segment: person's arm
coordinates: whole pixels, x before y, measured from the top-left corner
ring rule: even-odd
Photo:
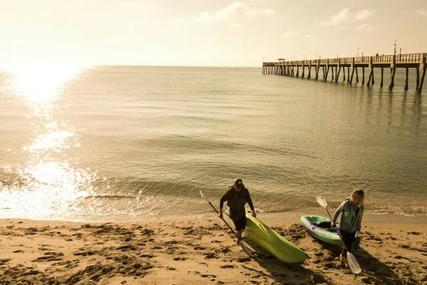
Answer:
[[[223,218],[223,206],[224,202],[228,200],[228,195],[229,191],[228,191],[221,197],[220,202],[220,207],[219,212],[220,212],[219,214],[220,218]]]
[[[364,207],[361,207],[359,210],[359,214],[356,221],[356,231],[360,232],[361,228],[361,224],[363,216],[364,211]]]
[[[256,217],[256,213],[255,210],[250,194],[248,190],[246,190],[246,199],[251,209],[253,217]]]
[[[347,201],[345,201],[335,210],[332,221],[331,222],[332,227],[335,227],[336,223],[336,221],[341,213],[342,213],[344,206]]]

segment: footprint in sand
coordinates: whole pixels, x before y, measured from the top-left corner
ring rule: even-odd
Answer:
[[[78,260],[65,260],[67,261],[63,261],[57,262],[52,264],[52,266],[64,266],[66,268],[72,268],[77,267],[80,261]]]
[[[174,257],[173,260],[176,261],[184,261],[188,258],[184,257]]]
[[[44,255],[37,258],[31,261],[36,262],[41,262],[54,261],[58,261],[62,259],[62,257],[64,254],[60,252],[59,253],[55,252],[46,252]]]
[[[206,278],[214,278],[212,279],[216,278],[216,275],[212,274],[201,274],[201,277]]]
[[[145,258],[149,258],[150,259],[155,257],[155,255],[151,254],[147,254],[144,253],[140,254],[140,257]]]
[[[116,250],[125,251],[130,251],[137,250],[137,246],[136,248],[135,246],[131,244],[127,244],[125,245],[119,246],[115,248]]]
[[[6,258],[2,259],[0,259],[0,266],[5,264],[11,260],[12,259]]]
[[[206,259],[217,258],[217,255],[213,252],[209,252],[205,254],[204,254]]]
[[[83,248],[80,248],[78,252],[73,253],[73,255],[78,256],[91,256],[96,254],[99,252],[96,250],[87,250]]]
[[[249,262],[251,259],[248,257],[243,257],[241,258],[237,258],[237,261],[242,263]]]
[[[230,264],[225,264],[227,265],[221,265],[220,268],[225,269],[234,268],[234,265]]]
[[[39,231],[35,228],[30,228],[32,227],[25,229],[24,234],[27,235],[34,235]]]
[[[231,251],[229,247],[227,247],[227,246],[223,248],[219,251],[225,254],[227,254]]]

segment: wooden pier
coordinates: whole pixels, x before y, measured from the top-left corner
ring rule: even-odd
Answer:
[[[318,80],[320,75],[322,81],[329,81],[337,83],[341,80],[351,86],[360,82],[362,86],[366,84],[367,87],[371,87],[376,83],[374,69],[380,69],[380,75],[379,84],[381,88],[384,86],[384,69],[389,70],[388,81],[388,87],[391,91],[395,84],[396,69],[404,69],[406,73],[404,90],[409,89],[409,69],[415,69],[416,76],[415,82],[416,92],[421,93],[426,72],[427,64],[427,53],[416,53],[411,54],[382,55],[354,57],[308,60],[299,60],[291,61],[280,59],[275,62],[263,62],[262,73]]]

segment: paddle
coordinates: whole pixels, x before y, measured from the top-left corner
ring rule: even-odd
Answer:
[[[362,272],[361,268],[354,255],[349,251],[344,242],[343,243],[345,248],[347,252],[347,259],[350,269],[354,274],[358,274]],[[319,196],[315,198],[316,199],[319,205],[327,211],[329,218],[330,216],[331,221],[333,220],[328,210],[328,205],[326,201],[326,200]],[[339,230],[338,229],[338,233],[341,240],[343,242],[342,237]]]
[[[249,257],[253,258],[252,254],[249,252],[243,244],[243,240],[239,238],[239,237],[237,234],[229,224],[222,216],[221,218],[222,220],[227,226],[230,230],[236,237],[240,242],[240,244],[242,248]],[[205,199],[210,206],[212,207],[215,212],[219,215],[219,212],[213,204],[206,198],[201,190],[199,190],[201,197]]]

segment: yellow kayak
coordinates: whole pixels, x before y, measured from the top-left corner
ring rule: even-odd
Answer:
[[[252,240],[259,246],[277,258],[281,261],[285,263],[292,264],[299,264],[304,262],[308,258],[307,254],[286,239],[268,226],[259,220],[251,216],[247,215],[246,218],[246,229],[245,231],[248,237]]]

